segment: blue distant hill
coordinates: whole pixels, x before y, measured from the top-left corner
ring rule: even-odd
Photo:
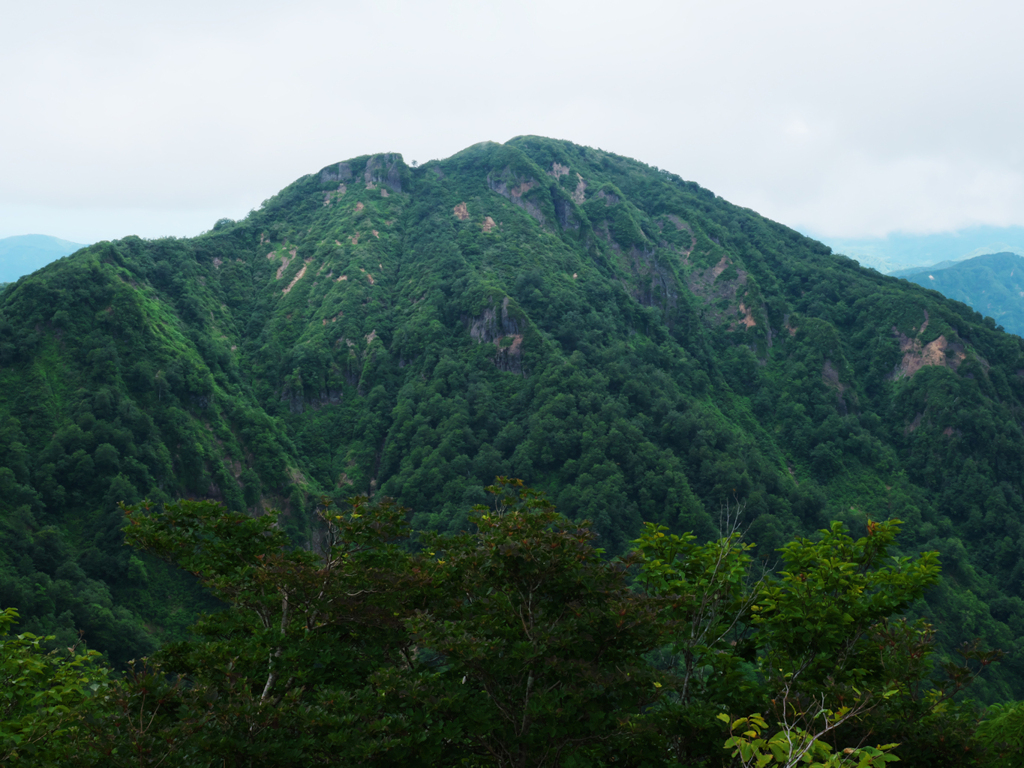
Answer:
[[[897,275],[923,286],[935,289],[947,297],[964,302],[983,315],[991,317],[1009,332],[1024,336],[1024,257],[1014,253],[1006,252],[979,256],[946,266],[939,264],[925,270],[906,271]]]
[[[45,235],[33,234],[29,235],[15,236],[0,239],[0,283],[14,282],[19,278],[35,271],[53,261],[83,248],[85,244],[76,243]]]
[[[837,253],[841,253],[883,273],[903,276],[925,269],[941,269],[945,262],[956,262],[985,254],[1005,252],[1024,254],[1024,227],[975,226],[957,231],[924,235],[893,233],[884,238],[862,238],[858,239],[818,237]]]

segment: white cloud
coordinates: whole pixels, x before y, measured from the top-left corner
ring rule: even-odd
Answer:
[[[7,44],[0,52],[0,88],[7,117],[0,125],[0,236],[20,233],[17,211],[32,210],[54,235],[61,221],[86,221],[116,237],[129,211],[140,211],[138,234],[188,234],[198,218],[239,215],[302,174],[353,155],[393,149],[421,162],[487,139],[502,141],[523,132],[552,135],[632,156],[679,173],[730,199],[791,225],[835,236],[863,236],[893,231],[939,231],[974,223],[1024,224],[1021,83],[1024,55],[1015,37],[1024,19],[1024,7],[1007,2],[745,2],[519,2],[184,2],[157,5],[125,1],[16,3],[3,0]]]

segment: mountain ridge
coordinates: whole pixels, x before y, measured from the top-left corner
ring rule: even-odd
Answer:
[[[914,271],[900,276],[925,287],[937,290],[945,296],[963,302],[992,317],[1009,332],[1024,337],[1024,256],[1010,252],[983,255],[938,268]]]
[[[115,661],[124,661],[183,631],[192,594],[187,578],[121,548],[119,501],[212,498],[253,514],[280,506],[293,540],[312,545],[319,534],[311,513],[320,495],[389,494],[411,508],[414,528],[457,531],[496,475],[516,476],[547,492],[569,518],[592,518],[601,545],[612,554],[626,550],[644,520],[711,539],[721,510],[741,507],[761,560],[772,562],[774,548],[839,518],[855,529],[880,516],[905,519],[909,552],[938,548],[947,564],[943,584],[914,610],[935,616],[944,648],[979,634],[1008,649],[1023,635],[1024,346],[965,305],[859,266],[824,245],[665,171],[603,151],[530,135],[501,144],[485,143],[412,169],[395,153],[359,156],[304,175],[239,222],[223,219],[199,238],[103,241],[21,280],[0,298],[0,423],[11,451],[0,471],[0,519],[13,545],[0,559],[0,602],[18,605],[31,630],[69,638],[80,629]],[[1024,660],[1011,651],[985,696],[1004,699],[1024,689]],[[33,598],[33,577],[43,582],[46,601]],[[973,620],[953,620],[971,604]]]

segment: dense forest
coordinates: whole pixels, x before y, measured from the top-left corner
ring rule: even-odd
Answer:
[[[388,766],[678,766],[714,768],[880,768],[898,759],[910,766],[1012,768],[1024,754],[1024,705],[989,706],[982,721],[972,702],[958,697],[999,654],[967,644],[958,661],[935,664],[933,628],[898,616],[939,577],[938,553],[891,558],[898,522],[871,522],[864,537],[853,539],[839,522],[813,539],[797,538],[782,548],[779,574],[760,568],[738,531],[703,544],[648,522],[627,557],[610,560],[593,543],[593,528],[560,515],[542,494],[500,477],[491,504],[474,507],[465,533],[411,533],[405,508],[360,497],[341,508],[324,499],[318,511],[323,537],[313,551],[295,547],[272,514],[256,518],[209,501],[126,507],[128,542],[196,573],[228,606],[199,619],[191,642],[171,643],[115,680],[76,647],[42,656],[37,637],[22,635],[0,646],[5,718],[0,723],[0,760],[44,766]]]
[[[754,562],[773,572],[787,543],[839,522],[859,537],[873,520],[904,520],[895,555],[939,552],[942,576],[908,607],[908,617],[932,621],[939,662],[976,637],[1005,654],[975,683],[973,696],[986,703],[1024,698],[1024,537],[1024,343],[967,306],[905,281],[886,277],[671,173],[603,151],[534,136],[477,145],[447,159],[410,168],[397,153],[357,157],[299,179],[241,221],[221,220],[198,238],[99,242],[16,282],[0,295],[0,608],[17,608],[19,631],[54,637],[51,648],[73,646],[79,637],[119,669],[186,635],[198,612],[222,607],[195,576],[124,544],[125,517],[117,502],[163,504],[180,498],[216,500],[231,512],[258,516],[275,508],[291,542],[314,551],[327,535],[314,511],[324,496],[339,504],[356,495],[396,498],[413,529],[458,535],[496,476],[515,476],[543,492],[570,521],[588,520],[606,558],[628,553],[647,522],[706,543],[720,538],[722,517],[738,514]]]

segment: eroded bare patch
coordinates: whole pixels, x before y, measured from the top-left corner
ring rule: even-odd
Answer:
[[[490,232],[496,225],[496,224],[492,217],[486,216],[481,226],[483,232],[486,233]]]
[[[557,179],[564,175],[568,174],[570,171],[569,167],[562,165],[555,161],[552,166],[552,170],[548,173],[556,179]]]
[[[712,275],[715,280],[725,271],[729,264],[728,258],[724,255],[723,255],[719,262],[712,268]]]
[[[276,279],[278,280],[282,279],[284,274],[291,262],[295,254],[295,250],[291,250],[290,256],[282,256],[281,263],[276,273]]]
[[[537,182],[532,179],[521,183],[510,191],[513,198],[519,198],[531,189],[537,186]]]
[[[740,321],[746,328],[751,328],[756,326],[756,322],[753,317],[752,310],[749,308],[741,301],[739,304],[739,311],[744,314]]]
[[[283,294],[288,294],[295,285],[306,273],[308,266],[312,259],[306,259],[303,266],[292,280],[287,287],[283,289]]]
[[[574,201],[575,202],[580,205],[584,203],[585,199],[585,192],[587,185],[582,176],[578,172],[577,174],[578,182],[576,187],[571,196]]]
[[[702,300],[705,306],[706,317],[714,325],[729,323],[735,328],[740,322],[749,328],[756,324],[752,312],[741,300],[746,293],[747,274],[744,270],[735,268],[735,276],[721,277],[728,267],[733,266],[729,259],[724,256],[714,266],[690,272],[687,278],[687,285],[693,294]],[[742,315],[742,319],[737,319],[737,315]]]
[[[911,377],[924,367],[935,366],[944,366],[956,371],[966,357],[965,349],[961,344],[949,342],[943,334],[930,343],[922,345],[919,336],[910,338],[900,332],[894,325],[891,332],[897,338],[903,357],[890,378]],[[926,329],[928,323],[927,318],[922,326],[921,333]]]
[[[454,216],[461,221],[466,221],[469,217],[467,205],[465,202],[461,202],[455,206],[454,205],[453,212]]]

